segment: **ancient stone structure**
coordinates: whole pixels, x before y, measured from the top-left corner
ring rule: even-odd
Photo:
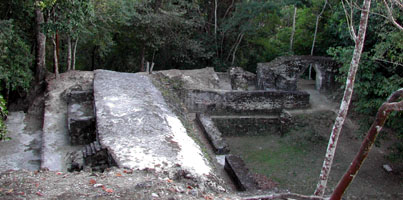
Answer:
[[[259,90],[261,91],[242,91],[208,90],[200,90],[194,89],[192,90],[188,90],[184,93],[182,98],[188,109],[192,112],[208,113],[213,115],[238,114],[264,114],[279,113],[284,109],[292,109],[305,108],[309,107],[309,93],[298,91],[277,91],[273,90],[267,91]]]
[[[220,131],[219,131],[210,117],[206,115],[197,113],[199,114],[196,115],[196,120],[205,135],[212,146],[215,153],[216,154],[220,155],[229,153],[229,148],[228,146],[222,137],[222,135]]]
[[[286,125],[282,125],[282,118],[277,114],[271,114],[273,115],[252,116],[248,115],[232,116],[210,116],[215,125],[221,132],[224,136],[253,136],[271,134],[281,134],[285,129]]]
[[[229,73],[231,84],[232,90],[238,90],[247,91],[251,82],[252,82],[252,85],[255,85],[256,77],[256,75],[250,72],[246,71],[239,67],[232,67],[231,69],[230,67]]]
[[[84,163],[83,162],[84,167],[86,167],[90,168],[95,171],[103,171],[107,168],[114,166],[116,166],[116,164],[114,160],[108,152],[106,148],[102,146],[101,145],[98,141],[95,141],[85,146],[82,150],[83,159]]]
[[[67,93],[68,102],[67,100],[68,105],[67,114],[68,124],[67,122],[68,127],[68,131],[70,136],[70,141],[72,145],[77,145],[88,144],[96,140],[95,127],[95,118],[93,104],[93,96],[92,91],[88,90],[86,91],[78,90],[74,90]]]
[[[273,90],[271,89],[280,90],[293,91],[297,90],[297,80],[306,69],[311,65],[312,65],[316,73],[316,90],[323,91],[331,89],[334,87],[334,76],[337,70],[338,63],[331,59],[327,57],[307,56],[282,56],[284,57],[279,57],[272,61],[268,63],[258,63],[257,70],[257,83],[258,89],[265,90]]]
[[[233,181],[239,191],[248,191],[257,189],[257,185],[250,173],[248,168],[246,167],[244,162],[239,156],[231,155],[227,155],[225,158],[225,164],[224,168],[225,170]]]
[[[207,174],[211,173],[212,169],[207,163],[198,145],[189,137],[183,124],[171,110],[165,101],[160,91],[154,85],[149,75],[141,73],[122,73],[104,70],[96,70],[94,81],[94,96],[96,111],[97,132],[100,144],[108,149],[109,153],[116,162],[117,166],[122,168],[137,169],[154,169],[157,171],[169,171],[176,170],[179,165],[181,169],[186,170],[194,176],[201,177]]]

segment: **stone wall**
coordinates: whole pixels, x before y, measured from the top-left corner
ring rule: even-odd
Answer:
[[[320,91],[324,91],[329,90],[333,88],[335,84],[334,76],[337,71],[338,63],[331,59],[327,57],[309,56],[282,56],[284,57],[279,57],[272,61],[268,63],[258,63],[257,68],[257,85],[258,89],[264,90],[268,90],[272,89],[281,90],[293,91],[297,90],[297,83],[298,79],[307,68],[312,65],[316,73],[316,89]]]
[[[95,126],[95,117],[93,105],[93,95],[91,90],[72,90],[67,95],[68,102],[67,111],[68,130],[70,137],[70,141],[72,145],[78,145],[87,144],[92,142],[96,139]]]
[[[244,116],[246,117],[231,117],[233,118],[227,117],[214,117],[213,115],[212,119],[214,123],[224,136],[249,136],[264,135],[270,133],[270,134],[275,133],[280,133],[281,127],[280,119],[278,116],[268,117],[263,117],[259,118]]]
[[[182,97],[187,108],[192,112],[199,112],[217,115],[234,114],[264,114],[279,113],[283,109],[296,109],[309,107],[309,94],[305,92],[295,91],[237,91],[215,90],[203,90],[191,89],[183,92]]]

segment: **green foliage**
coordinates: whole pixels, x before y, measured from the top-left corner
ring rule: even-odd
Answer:
[[[32,63],[32,56],[30,52],[29,48],[25,41],[19,35],[18,31],[13,24],[13,20],[0,20],[0,83],[1,81],[0,89],[7,93],[20,89],[26,90],[29,88],[32,77],[32,73],[29,67]]]
[[[4,122],[4,120],[8,113],[5,100],[4,99],[2,95],[0,95],[0,140],[8,139],[7,138],[6,136],[7,132],[7,128]]]
[[[377,16],[371,16],[365,45],[355,83],[354,92],[356,97],[354,103],[355,110],[368,116],[375,116],[378,109],[387,98],[392,93],[398,89],[403,87],[403,56],[401,52],[403,52],[403,32],[398,30],[394,27],[388,21],[381,17]],[[338,28],[335,34],[339,35],[341,41],[338,47],[330,47],[327,53],[344,65],[339,69],[340,75],[336,78],[341,84],[345,83],[353,52],[353,47],[351,42],[345,42],[351,40],[346,28]],[[395,153],[391,155],[392,158],[403,160],[403,126],[401,125],[403,122],[403,112],[392,112],[386,125],[396,130],[398,139],[397,145],[393,147]],[[343,27],[342,19],[343,15],[334,14],[328,26],[335,30],[334,27]],[[363,122],[362,127],[368,129],[373,119],[362,119]]]

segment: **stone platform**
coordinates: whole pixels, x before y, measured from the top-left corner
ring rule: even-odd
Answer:
[[[211,172],[211,168],[203,156],[199,146],[188,136],[186,130],[181,122],[176,115],[172,112],[159,91],[153,84],[148,75],[139,73],[134,74],[128,73],[121,73],[103,70],[95,70],[94,87],[94,97],[96,113],[97,132],[97,136],[101,145],[106,148],[119,167],[134,169],[145,169],[168,170],[179,166],[193,174],[200,176]]]

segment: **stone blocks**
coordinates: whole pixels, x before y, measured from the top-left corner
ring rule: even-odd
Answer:
[[[213,115],[240,114],[246,115],[247,114],[265,114],[280,113],[282,109],[296,109],[309,107],[309,94],[305,92],[295,91],[277,91],[273,90],[267,91],[234,91],[212,90],[198,90],[187,90],[184,94],[183,98],[186,106],[192,112],[196,112],[207,113]]]
[[[78,145],[87,144],[92,142],[96,139],[95,128],[95,119],[93,105],[93,96],[91,91],[72,91],[68,94],[68,109],[67,113],[68,127],[68,131],[70,135],[70,141],[72,145]]]
[[[196,114],[196,120],[203,132],[206,136],[213,148],[216,154],[220,155],[229,153],[229,148],[228,146],[222,137],[221,133],[217,128],[214,123],[209,116],[202,114],[197,113],[199,114]]]
[[[239,191],[247,191],[254,190],[257,188],[257,184],[255,182],[248,169],[243,161],[239,156],[231,155],[227,155],[225,158],[225,164],[224,168],[225,170],[233,181]]]
[[[280,90],[293,91],[297,90],[297,83],[298,79],[302,74],[309,66],[309,65],[313,65],[313,67],[316,72],[316,89],[320,91],[324,90],[328,90],[335,86],[334,77],[337,70],[338,63],[327,57],[309,56],[282,56],[284,57],[279,57],[272,61],[268,63],[258,63],[257,68],[257,85],[258,89],[263,90]]]

